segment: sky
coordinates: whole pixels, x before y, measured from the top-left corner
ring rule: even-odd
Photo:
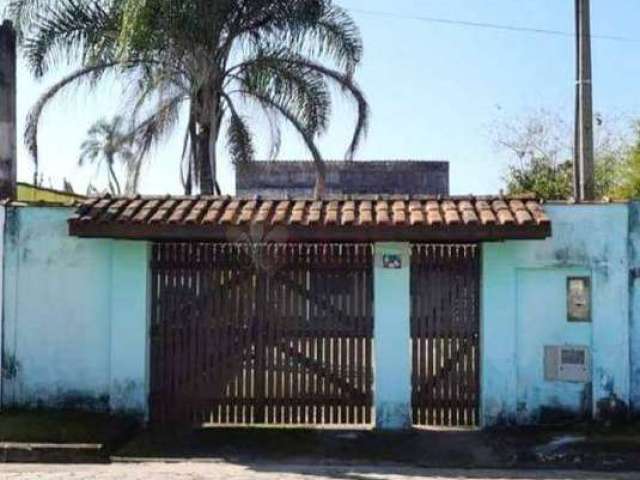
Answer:
[[[569,35],[533,33],[427,21],[432,18],[549,30],[570,34],[574,29],[574,0],[341,0],[335,2],[349,10],[360,28],[365,48],[364,59],[355,76],[370,102],[371,118],[367,138],[355,157],[365,160],[400,159],[449,160],[452,194],[496,194],[503,186],[503,178],[509,158],[495,148],[490,128],[503,119],[515,118],[543,108],[571,120],[574,101],[574,39]],[[592,0],[592,31],[594,35],[623,37],[627,40],[593,39],[594,110],[606,114],[640,119],[640,0]],[[90,125],[99,118],[113,116],[122,105],[122,85],[109,82],[96,91],[70,91],[60,97],[46,110],[39,137],[40,169],[46,186],[61,188],[63,178],[69,179],[77,191],[84,192],[89,182],[104,188],[106,179],[91,168],[78,168],[79,147]],[[144,169],[141,191],[146,194],[183,193],[178,174],[183,131],[181,127],[169,140],[152,153]],[[354,120],[354,109],[337,96],[330,131],[318,142],[324,158],[343,159]],[[22,62],[18,74],[18,128],[21,133],[27,113],[43,90],[68,70],[64,65],[37,82]],[[279,159],[308,159],[306,149],[293,132],[285,133]],[[219,176],[223,193],[234,193],[234,170],[221,147]],[[18,180],[32,181],[33,162],[19,141]],[[264,131],[259,131],[258,154],[266,155],[268,142]]]

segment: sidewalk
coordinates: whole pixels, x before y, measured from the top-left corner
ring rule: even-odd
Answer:
[[[424,430],[399,433],[363,432],[343,432],[251,429],[247,430],[219,429],[190,432],[143,432],[114,454],[112,460],[121,461],[198,459],[245,463],[249,462],[327,465],[387,464],[434,468],[567,468],[606,470],[640,470],[640,432],[634,430],[609,432],[587,430],[553,431],[517,429],[486,432],[480,431],[432,431]]]
[[[141,480],[145,479],[164,480],[315,480],[503,480],[637,480],[638,473],[610,473],[579,471],[481,470],[443,469],[438,470],[399,466],[360,465],[347,467],[308,465],[243,464],[199,462],[184,462],[182,463],[155,463],[100,465],[0,465],[0,477],[4,480],[76,480],[80,479],[103,480]]]

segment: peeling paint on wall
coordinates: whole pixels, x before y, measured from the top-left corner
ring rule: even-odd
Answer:
[[[484,425],[507,422],[530,423],[558,417],[578,417],[599,412],[597,403],[614,396],[624,404],[630,397],[630,361],[629,254],[627,240],[629,233],[628,204],[573,205],[545,206],[552,221],[552,237],[543,241],[511,242],[488,244],[483,248],[482,340],[483,354],[482,407]],[[543,372],[543,353],[545,346],[587,345],[591,349],[593,381],[586,384],[546,381]],[[567,322],[566,280],[569,276],[587,276],[591,278],[592,292],[592,323]]]
[[[4,305],[5,328],[3,344],[5,355],[3,364],[2,393],[4,404],[18,406],[70,407],[104,411],[110,409],[143,413],[146,409],[146,350],[147,248],[145,243],[79,239],[68,235],[67,220],[73,211],[69,207],[9,207],[4,275],[5,288]]]

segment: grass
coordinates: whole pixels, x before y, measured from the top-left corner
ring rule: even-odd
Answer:
[[[55,443],[70,443],[109,444],[115,442],[132,433],[137,425],[136,421],[130,418],[113,416],[106,414],[79,411],[25,410],[7,410],[0,413],[0,442]]]

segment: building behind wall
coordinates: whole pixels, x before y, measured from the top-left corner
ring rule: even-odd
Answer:
[[[330,195],[355,194],[369,194],[438,195],[445,196],[449,194],[449,163],[445,161],[327,161],[326,193]],[[313,161],[260,161],[238,167],[236,174],[236,195],[246,198],[258,195],[271,198],[283,198],[287,196],[294,198],[312,197],[316,178],[316,170]]]

